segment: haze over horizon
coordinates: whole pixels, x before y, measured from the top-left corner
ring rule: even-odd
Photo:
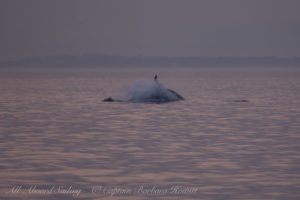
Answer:
[[[74,0],[47,0],[43,1],[33,0],[22,1],[12,0],[0,0],[0,60],[15,60],[29,57],[38,56],[96,54],[106,54],[128,56],[168,56],[172,57],[181,56],[257,56],[300,57],[300,14],[299,10],[300,1],[294,0],[230,0],[226,1],[210,0],[199,1],[193,0],[184,1],[180,0],[122,0],[88,0],[84,1]]]

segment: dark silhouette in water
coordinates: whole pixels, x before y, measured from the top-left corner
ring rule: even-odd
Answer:
[[[250,102],[247,100],[243,99],[241,100],[234,100],[234,102]]]
[[[154,80],[156,83],[157,81],[157,75],[155,75]]]
[[[116,101],[111,97],[107,97],[109,98],[106,98],[102,101],[107,102],[111,102]]]

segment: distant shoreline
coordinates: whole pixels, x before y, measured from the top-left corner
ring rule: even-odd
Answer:
[[[39,57],[34,57],[22,59],[14,61],[0,61],[0,67],[25,67],[29,66],[34,67],[50,67],[54,66],[65,67],[138,67],[159,66],[164,67],[179,67],[183,66],[196,67],[213,67],[218,66],[223,67],[262,66],[278,66],[300,66],[300,57],[287,58],[277,57],[182,57],[155,57],[133,56],[117,56],[98,54],[87,54],[83,55],[76,56],[70,55],[55,56]]]

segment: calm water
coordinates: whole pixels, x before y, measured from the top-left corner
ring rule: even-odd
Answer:
[[[0,199],[148,199],[219,199],[280,199],[293,200],[300,199],[300,69],[292,68],[253,68],[201,69],[185,68],[147,69],[55,69],[51,70],[21,69],[9,70],[0,68]],[[122,94],[125,86],[142,79],[152,81],[154,73],[158,73],[160,82],[184,96],[187,100],[164,104],[104,102],[100,101],[109,96],[117,96]],[[236,100],[246,100],[249,102],[236,102]]]

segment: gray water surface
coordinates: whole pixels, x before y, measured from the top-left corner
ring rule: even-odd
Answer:
[[[296,68],[206,68],[200,69],[190,68],[140,69],[136,68],[92,69],[21,69],[0,69],[0,199],[145,199],[264,199],[278,199],[295,200],[300,198],[300,70]],[[139,103],[101,102],[105,97],[123,95],[127,86],[140,79],[151,81],[156,72],[159,76],[159,81],[167,88],[173,89],[186,98],[184,101],[160,104]]]

